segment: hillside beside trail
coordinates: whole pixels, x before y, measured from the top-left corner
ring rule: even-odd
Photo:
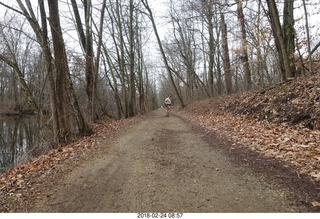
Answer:
[[[319,104],[320,89],[319,74],[314,76],[284,83],[278,86],[261,91],[217,97],[193,103],[180,110],[174,106],[172,116],[166,118],[164,109],[160,108],[145,115],[129,119],[117,120],[93,124],[94,134],[54,149],[43,155],[15,166],[0,175],[0,212],[181,212],[306,212],[320,212],[320,153]]]
[[[204,127],[215,132],[231,141],[234,147],[244,147],[270,158],[275,158],[289,164],[296,169],[297,178],[302,174],[310,175],[314,181],[320,182],[320,75],[317,74],[309,77],[303,77],[283,83],[282,84],[259,91],[216,97],[190,104],[177,114],[191,121],[199,123]]]

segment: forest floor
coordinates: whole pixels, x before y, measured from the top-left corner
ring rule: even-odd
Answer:
[[[0,212],[214,212],[320,212],[320,75],[315,75],[310,77],[287,82],[275,87],[258,92],[253,92],[217,97],[190,104],[181,110],[174,108],[172,117],[165,117],[164,109],[159,109],[146,115],[125,120],[110,121],[93,125],[95,132],[92,136],[85,137],[67,145],[63,145],[43,155],[9,169],[0,176]]]

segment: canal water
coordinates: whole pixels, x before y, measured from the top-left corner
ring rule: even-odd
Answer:
[[[39,139],[40,133],[40,126],[36,118],[36,117],[0,117],[0,170],[5,169],[13,165],[18,163],[24,159],[32,155],[34,149],[41,139]]]

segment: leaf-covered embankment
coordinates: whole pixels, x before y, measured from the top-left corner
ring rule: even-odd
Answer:
[[[176,113],[179,115],[190,120],[195,121],[233,142],[233,147],[246,147],[263,155],[281,160],[295,166],[297,170],[297,175],[308,174],[314,180],[320,182],[320,76],[317,74],[310,77],[304,78],[299,78],[259,92],[249,92],[225,96],[217,97],[190,104],[182,110]]]

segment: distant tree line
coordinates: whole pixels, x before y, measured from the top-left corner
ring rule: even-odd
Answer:
[[[316,33],[320,27],[309,23],[311,19],[319,16],[320,10],[319,1],[304,1],[284,0],[280,1],[270,0],[266,1],[256,0],[228,0],[169,0],[168,26],[171,25],[169,35],[161,42],[168,65],[168,71],[166,75],[173,75],[174,82],[162,76],[162,87],[171,86],[172,92],[182,99],[181,103],[187,103],[200,98],[254,89],[258,89],[285,81],[300,75],[314,74],[314,65],[318,65],[320,40]]]

